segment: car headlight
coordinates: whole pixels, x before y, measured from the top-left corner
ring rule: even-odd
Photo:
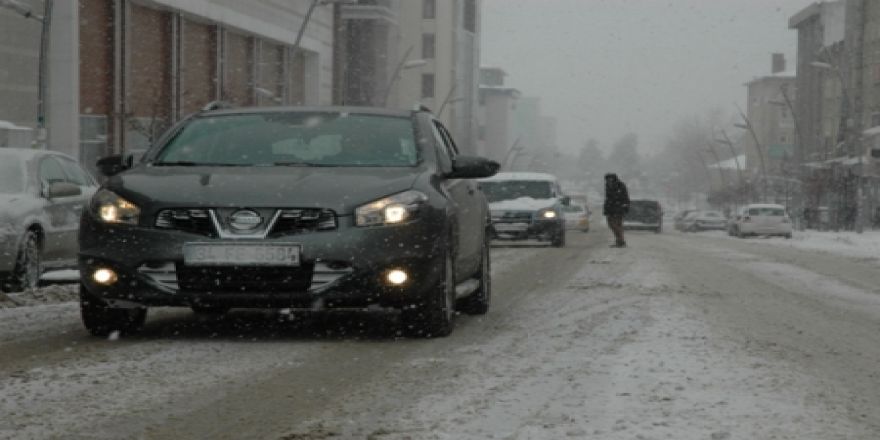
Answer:
[[[90,208],[92,213],[96,218],[105,223],[137,225],[140,213],[139,207],[109,190],[102,189],[95,193],[91,201]]]
[[[540,219],[549,220],[557,218],[557,214],[554,210],[550,209],[544,209],[546,210],[539,211],[539,217]]]
[[[383,198],[359,207],[355,211],[355,224],[358,226],[374,226],[400,224],[408,221],[414,218],[421,206],[427,199],[426,195],[418,191],[408,191]]]

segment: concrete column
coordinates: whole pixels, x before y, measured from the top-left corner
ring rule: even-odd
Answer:
[[[78,159],[80,155],[79,106],[79,1],[55,1],[53,7],[53,12],[49,40],[47,113],[47,138],[49,149],[66,153]]]

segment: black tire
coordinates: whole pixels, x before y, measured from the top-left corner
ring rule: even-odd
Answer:
[[[401,321],[403,333],[411,337],[423,337],[428,338],[448,336],[453,331],[455,320],[455,306],[456,300],[454,266],[451,250],[447,250],[445,260],[441,269],[444,274],[443,280],[434,288],[429,296],[419,303],[407,305],[401,312]]]
[[[481,266],[477,276],[480,282],[480,287],[469,296],[459,301],[459,308],[461,311],[470,315],[484,315],[488,312],[491,301],[491,253],[488,239],[486,239],[483,247],[482,254]]]
[[[551,246],[559,248],[563,248],[565,245],[565,227],[560,227],[554,235],[551,242]]]
[[[102,300],[91,295],[84,286],[80,285],[80,304],[82,321],[86,329],[94,336],[105,337],[116,331],[123,335],[134,333],[141,329],[146,319],[147,308],[116,308],[110,307]]]
[[[40,251],[39,235],[34,231],[30,230],[25,233],[23,238],[21,247],[18,252],[16,263],[10,278],[3,283],[3,290],[11,292],[33,289],[39,286],[39,282],[42,272],[41,249]]]

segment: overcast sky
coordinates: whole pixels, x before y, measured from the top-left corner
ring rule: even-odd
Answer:
[[[523,94],[541,97],[544,113],[559,118],[559,143],[562,148],[576,150],[590,137],[598,138],[605,149],[627,130],[639,134],[642,152],[648,152],[663,145],[676,121],[718,108],[735,113],[734,103],[744,105],[746,91],[743,84],[754,77],[770,74],[771,52],[785,52],[790,70],[794,69],[796,52],[796,32],[788,29],[788,17],[810,4],[812,0],[484,0],[482,54],[482,64],[501,67],[508,71],[507,85],[519,88]]]

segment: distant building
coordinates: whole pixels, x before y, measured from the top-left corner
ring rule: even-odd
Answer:
[[[806,161],[827,159],[832,153],[838,143],[840,114],[840,85],[836,73],[816,67],[812,64],[818,62],[827,63],[842,69],[844,64],[841,55],[842,45],[845,37],[846,5],[843,0],[814,3],[795,14],[789,21],[789,28],[797,30],[797,73],[796,86],[799,97],[796,104],[796,115],[801,129],[800,156]]]
[[[515,134],[513,117],[520,94],[519,90],[504,86],[504,78],[506,74],[503,69],[494,67],[485,67],[480,70],[481,83],[479,90],[478,131],[477,149],[476,153],[504,164],[508,160],[517,140]]]
[[[398,99],[396,91],[399,85],[398,81],[391,81],[398,55],[398,46],[400,37],[399,16],[401,0],[373,0],[350,4],[341,4],[335,5],[336,10],[334,44],[334,103],[341,105],[372,106],[383,106],[388,102],[394,102]]]
[[[468,153],[476,153],[478,124],[477,119],[482,0],[403,0],[400,4],[400,44],[398,52],[398,61],[425,60],[426,64],[420,67],[401,70],[399,94],[396,100],[397,107],[412,108],[417,102],[429,106],[451,131],[460,149]]]
[[[760,145],[755,145],[753,138],[747,141],[746,155],[750,173],[761,173],[764,166],[768,175],[781,175],[787,172],[793,172],[796,167],[795,160],[795,144],[796,138],[795,121],[786,101],[796,102],[795,72],[785,71],[785,61],[781,54],[774,54],[771,75],[756,78],[746,84],[748,91],[747,115]]]

